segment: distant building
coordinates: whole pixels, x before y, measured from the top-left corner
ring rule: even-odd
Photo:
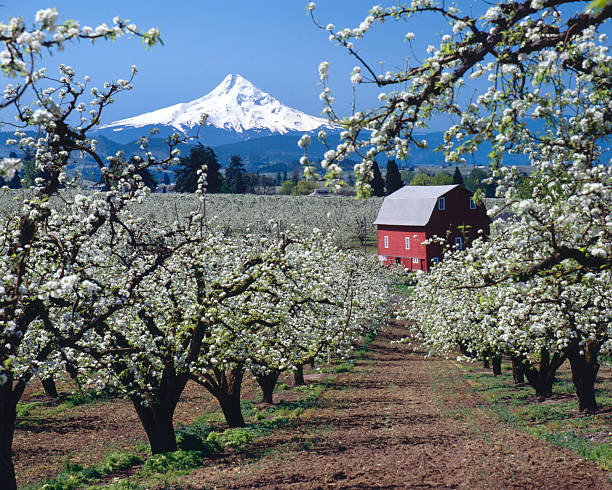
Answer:
[[[333,195],[329,188],[316,188],[318,189],[314,189],[312,193],[308,194],[308,196],[313,197],[317,196],[322,197],[328,197]]]
[[[477,205],[473,199],[473,193],[460,185],[446,185],[442,186],[405,186],[385,198],[374,224],[377,225],[378,254],[383,265],[401,265],[404,269],[427,271],[434,264],[443,259],[443,251],[446,245],[460,249],[470,246],[471,242],[479,235],[479,229],[487,236],[490,231],[490,222],[483,204]],[[445,238],[446,244],[432,243],[424,246],[423,242],[435,236]]]

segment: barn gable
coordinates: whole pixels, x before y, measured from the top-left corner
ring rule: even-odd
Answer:
[[[379,225],[410,226],[425,226],[430,221],[432,214],[438,204],[438,199],[459,186],[455,185],[433,186],[405,186],[385,198],[374,224]]]
[[[397,264],[406,270],[416,270],[427,271],[432,266],[442,260],[445,253],[445,247],[463,248],[469,246],[474,239],[482,233],[488,235],[490,222],[483,204],[474,202],[472,198],[473,193],[461,185],[447,185],[445,186],[406,186],[385,198],[375,222],[377,229],[378,253],[382,264],[387,265]],[[427,241],[434,236],[446,238],[444,243]]]

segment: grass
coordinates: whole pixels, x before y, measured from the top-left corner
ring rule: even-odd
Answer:
[[[93,390],[89,390],[83,393],[76,392],[68,394],[61,394],[58,398],[54,400],[27,402],[19,402],[17,405],[17,417],[16,428],[26,428],[29,426],[50,423],[52,417],[79,406],[103,402],[113,398],[117,395],[110,390],[104,390],[100,392]]]
[[[29,488],[44,488],[48,490],[69,490],[84,488],[92,488],[104,484],[114,489],[143,489],[153,487],[165,487],[172,484],[178,476],[185,475],[194,469],[202,466],[204,459],[208,456],[229,451],[243,452],[248,451],[255,441],[265,438],[276,430],[298,424],[300,419],[309,417],[319,405],[319,400],[325,391],[331,387],[336,378],[332,377],[321,383],[313,383],[293,389],[297,396],[296,400],[289,402],[284,401],[264,409],[258,409],[252,400],[241,400],[241,406],[246,423],[246,427],[219,429],[224,422],[222,410],[200,414],[191,425],[179,424],[175,432],[177,441],[178,451],[163,454],[151,455],[149,446],[143,443],[139,444],[134,451],[110,451],[103,461],[95,465],[83,466],[66,460],[63,468],[56,477]],[[19,409],[20,417],[33,418],[32,413],[42,409],[44,404],[35,402],[20,404]],[[288,385],[283,391],[289,391]]]
[[[569,449],[584,458],[595,462],[608,471],[612,470],[612,413],[604,411],[592,414],[578,414],[577,399],[573,395],[573,387],[569,371],[563,370],[558,371],[558,378],[553,386],[553,399],[544,402],[534,401],[535,390],[528,386],[514,386],[508,365],[504,365],[504,373],[499,376],[493,376],[473,366],[462,366],[465,379],[476,393],[480,395],[503,422],[544,440],[553,445]],[[612,386],[608,383],[599,383],[597,391],[597,399],[600,407],[612,407]]]
[[[396,283],[392,285],[393,290],[398,294],[407,298],[411,296],[413,294],[414,290],[414,285],[412,285],[408,283]]]
[[[45,481],[41,486],[46,490],[71,490],[85,487],[99,482],[107,475],[132,468],[143,463],[143,459],[140,455],[130,452],[110,452],[102,462],[96,465],[88,466],[84,467],[78,464],[74,464],[67,460],[65,461],[63,471],[59,473],[57,477]],[[29,488],[40,488],[39,486]]]
[[[175,431],[178,451],[152,456],[148,444],[141,443],[131,451],[110,451],[101,463],[86,467],[66,461],[63,469],[57,476],[31,488],[44,488],[48,490],[67,490],[98,487],[102,484],[112,489],[143,489],[153,487],[169,487],[175,483],[178,476],[184,475],[201,466],[206,457],[225,452],[246,452],[257,441],[269,436],[276,430],[297,426],[301,420],[311,417],[315,410],[322,406],[321,398],[326,390],[335,389],[336,376],[331,376],[321,382],[315,382],[292,388],[297,398],[291,401],[281,401],[275,405],[260,409],[250,400],[241,400],[241,408],[247,426],[222,430],[225,420],[221,410],[202,413],[189,425],[179,424]],[[18,415],[22,422],[32,424],[53,412],[55,414],[80,405],[104,400],[113,395],[90,392],[85,395],[76,394],[64,396],[55,407],[43,402],[19,403]],[[365,335],[363,344],[356,352],[356,359],[363,358],[370,344],[377,336],[373,333]],[[341,372],[353,369],[354,360],[338,363],[330,371]],[[298,450],[308,449],[315,442],[308,440],[304,442],[301,438],[294,443],[299,445]],[[291,389],[286,383],[279,383],[276,392],[287,392]]]

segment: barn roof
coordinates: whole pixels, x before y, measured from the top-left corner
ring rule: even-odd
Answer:
[[[458,184],[453,185],[431,186],[405,186],[385,198],[374,224],[416,226],[423,226],[427,224],[437,204],[438,198],[444,195],[459,185]]]

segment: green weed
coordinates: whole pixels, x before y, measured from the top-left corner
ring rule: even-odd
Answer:
[[[167,453],[153,455],[147,459],[143,467],[142,474],[165,473],[189,470],[202,465],[202,454],[198,451],[176,451]]]
[[[555,445],[570,449],[585,458],[596,462],[608,470],[612,469],[612,445],[608,442],[597,442],[592,439],[592,434],[603,430],[607,432],[611,422],[610,417],[604,414],[598,414],[576,417],[577,404],[575,399],[540,403],[530,401],[534,394],[533,389],[527,386],[514,386],[511,375],[505,373],[500,376],[494,376],[469,366],[463,367],[465,380],[487,401],[489,406],[503,422]],[[560,372],[553,386],[553,393],[564,394],[573,392],[573,385],[569,372]],[[600,406],[612,406],[612,394],[610,386],[603,384],[598,386],[597,397]]]
[[[45,481],[40,488],[47,490],[71,490],[83,487],[88,484],[92,484],[100,480],[103,476],[123,470],[128,469],[143,463],[142,458],[135,454],[127,452],[111,452],[105,457],[104,461],[96,465],[84,467],[66,460],[64,464],[64,470],[57,477]]]
[[[552,444],[569,449],[580,455],[580,456],[598,463],[607,470],[612,470],[612,445],[608,443],[606,444],[596,444],[587,438],[579,436],[574,432],[565,432],[561,433],[552,433],[544,434],[543,438]]]

